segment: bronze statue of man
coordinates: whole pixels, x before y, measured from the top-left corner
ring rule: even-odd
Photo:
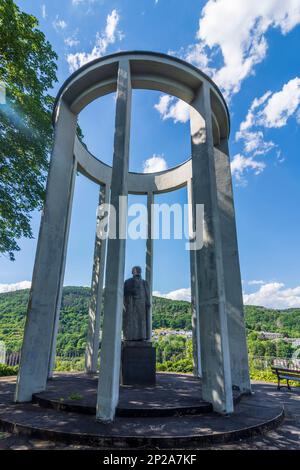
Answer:
[[[141,267],[137,266],[132,268],[132,278],[126,280],[124,284],[124,302],[123,325],[123,339],[126,341],[147,341],[151,340],[150,299],[149,286],[147,281],[142,279],[141,272]]]

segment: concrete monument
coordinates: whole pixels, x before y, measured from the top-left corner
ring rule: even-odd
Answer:
[[[210,78],[197,68],[177,58],[147,51],[119,52],[119,53],[96,59],[86,64],[74,73],[61,87],[55,103],[53,117],[55,136],[33,275],[15,397],[16,402],[31,401],[33,395],[46,389],[48,376],[51,376],[56,352],[56,343],[75,180],[78,171],[99,185],[100,200],[109,201],[114,208],[118,219],[122,212],[121,200],[131,194],[147,196],[148,218],[148,234],[145,257],[145,277],[149,285],[151,303],[153,268],[152,205],[157,195],[186,187],[190,210],[191,244],[196,227],[196,204],[204,204],[204,247],[190,252],[190,263],[195,373],[202,381],[202,399],[211,403],[215,412],[228,414],[233,412],[233,386],[238,387],[241,393],[250,393],[250,384],[236,228],[228,142],[230,130],[230,119],[226,103],[220,91]],[[96,372],[99,347],[99,331],[102,324],[101,349],[96,418],[104,423],[114,419],[119,400],[121,357],[125,345],[137,358],[143,351],[153,350],[149,339],[151,328],[141,334],[141,340],[122,341],[123,290],[126,247],[126,238],[121,236],[109,239],[104,243],[96,237],[92,281],[92,297],[89,312],[86,370],[91,373]],[[191,158],[176,167],[153,173],[137,173],[129,171],[129,155],[132,89],[151,89],[174,96],[190,105]],[[80,141],[76,134],[78,115],[93,100],[116,91],[116,105],[113,162],[112,168],[94,157]],[[102,297],[105,278],[105,294],[102,310]]]

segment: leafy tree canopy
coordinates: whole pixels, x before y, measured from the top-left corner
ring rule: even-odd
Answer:
[[[20,237],[33,237],[30,225],[31,212],[36,209],[41,209],[44,197],[44,189],[48,163],[48,156],[51,145],[52,134],[51,115],[53,99],[47,92],[57,80],[56,73],[57,67],[55,62],[57,56],[42,32],[37,29],[38,21],[34,16],[22,12],[12,0],[0,0],[0,80],[6,88],[6,103],[0,105],[0,253],[9,255],[10,259],[14,260],[14,252],[20,250],[17,241]]]

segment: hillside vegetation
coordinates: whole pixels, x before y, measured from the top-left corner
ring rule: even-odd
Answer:
[[[290,357],[293,351],[292,345],[281,340],[272,341],[259,339],[259,331],[279,332],[288,337],[300,337],[300,309],[278,310],[267,309],[262,307],[245,306],[245,317],[248,339],[249,352],[254,355],[261,356],[273,356]],[[87,316],[90,293],[90,289],[85,287],[65,287],[63,291],[60,326],[58,337],[57,348],[59,352],[65,354],[71,352],[84,353],[87,328]],[[23,290],[14,292],[0,294],[0,340],[4,341],[8,351],[17,351],[21,348],[29,290]],[[153,302],[153,329],[191,330],[191,311],[189,302],[172,300],[154,297]],[[157,343],[158,355],[162,360],[167,361],[174,357],[174,350],[178,352],[177,357],[183,358],[191,355],[190,340],[182,337],[161,337]],[[185,352],[180,355],[180,350]]]

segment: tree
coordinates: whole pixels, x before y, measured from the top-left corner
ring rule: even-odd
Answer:
[[[42,32],[37,29],[38,23],[37,19],[33,16],[20,11],[13,0],[0,0],[0,82],[3,82],[6,89],[6,103],[0,105],[0,253],[9,255],[10,259],[14,261],[14,252],[20,250],[17,241],[20,237],[32,238],[32,231],[30,226],[31,214],[33,210],[42,208],[45,192],[45,183],[48,166],[48,157],[51,146],[52,138],[51,112],[54,99],[47,93],[57,79],[56,74],[57,67],[55,62],[57,56]]]
[[[283,340],[279,340],[276,344],[276,356],[279,357],[288,358],[292,357],[293,352],[293,348],[291,344],[289,343],[284,342]]]
[[[272,357],[276,357],[276,345],[274,341],[266,341],[265,344],[265,356]]]

